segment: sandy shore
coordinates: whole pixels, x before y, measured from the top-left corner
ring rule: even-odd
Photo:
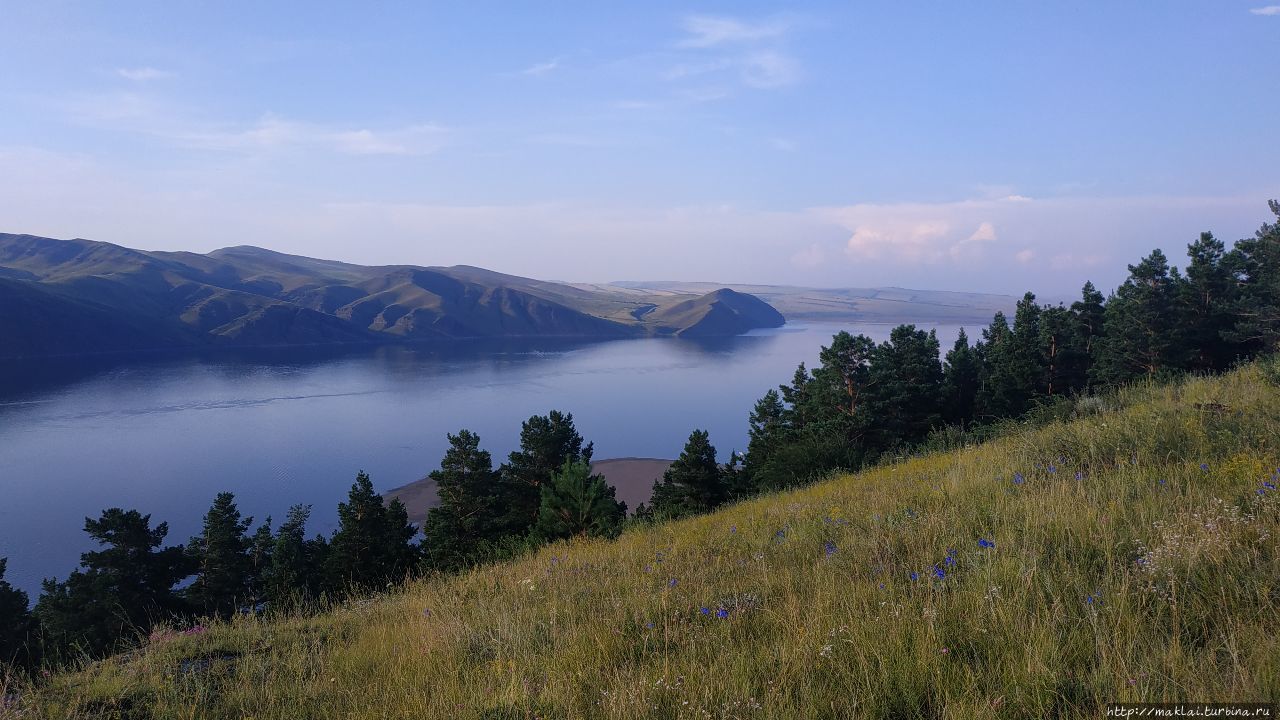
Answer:
[[[607,482],[617,488],[617,498],[625,502],[630,514],[641,503],[648,501],[655,481],[659,479],[672,461],[663,459],[630,457],[600,460],[592,462],[592,471],[604,476]],[[420,524],[424,521],[428,510],[438,502],[435,484],[428,476],[382,494],[385,499],[398,499],[406,505],[410,521]]]

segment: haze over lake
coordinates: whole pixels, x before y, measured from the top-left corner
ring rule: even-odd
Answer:
[[[64,359],[5,365],[0,391],[0,557],[8,556],[11,583],[36,595],[41,577],[65,577],[89,545],[82,523],[108,507],[135,508],[170,526],[169,543],[185,542],[197,529],[216,492],[233,491],[244,514],[281,519],[292,503],[314,505],[309,534],[332,531],[337,507],[360,469],[368,472],[381,492],[408,483],[437,468],[447,446],[446,434],[464,428],[477,432],[498,465],[518,444],[521,420],[556,409],[572,412],[582,436],[595,443],[595,457],[676,457],[692,428],[708,429],[723,461],[732,449],[746,450],[748,412],[764,391],[789,379],[799,361],[811,365],[833,333],[843,328],[884,341],[892,326],[811,324],[717,340],[641,339],[592,343],[548,340],[465,341],[423,346],[313,352],[290,350],[121,358]],[[959,327],[938,326],[943,351],[953,342]]]

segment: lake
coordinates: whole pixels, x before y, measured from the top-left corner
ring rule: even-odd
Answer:
[[[631,456],[675,458],[692,429],[707,429],[722,459],[747,445],[747,414],[765,390],[788,381],[799,361],[813,366],[820,348],[841,328],[885,340],[892,326],[808,324],[717,340],[643,339],[591,342],[554,340],[462,341],[438,345],[314,351],[284,350],[55,360],[0,364],[0,557],[9,557],[7,580],[36,597],[41,577],[66,577],[90,545],[82,524],[108,507],[134,508],[170,525],[169,543],[185,542],[197,529],[216,492],[234,491],[243,514],[281,519],[292,503],[313,504],[309,534],[332,531],[337,510],[359,469],[369,473],[380,492],[405,484],[437,468],[447,446],[446,434],[465,427],[477,433],[497,464],[517,447],[521,421],[556,408],[573,413],[579,432],[595,445],[596,459]],[[958,327],[937,326],[944,351],[955,339]]]

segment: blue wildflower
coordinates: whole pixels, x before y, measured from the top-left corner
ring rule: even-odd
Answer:
[[[709,615],[711,611],[708,607],[704,606],[703,605],[700,609],[700,613],[703,615]]]
[[[668,583],[668,587],[676,587],[679,581],[675,578],[671,578]]]
[[[725,608],[722,607],[716,610],[716,617],[722,619],[727,618],[730,612]]]
[[[1094,596],[1090,595],[1086,597],[1085,602],[1088,604],[1093,604],[1094,602]]]
[[[910,578],[913,582],[918,580],[918,573],[914,571],[913,570],[910,574]]]
[[[935,566],[934,571],[934,575],[939,579],[945,579],[945,574],[944,570],[940,567]]]
[[[945,560],[945,564],[952,567],[955,563],[955,559],[953,555],[948,555]]]
[[[1166,480],[1162,478],[1158,480],[1158,484],[1162,485],[1162,486],[1166,484]]]
[[[828,556],[833,555],[837,551],[837,547],[833,542],[827,541],[824,546],[825,554]]]
[[[655,627],[653,622],[648,622],[644,625],[646,629],[652,629]]]
[[[980,538],[978,542],[979,546],[983,548],[995,548],[995,542]]]
[[[1083,480],[1083,474],[1080,470],[1075,473],[1075,479],[1078,481]]]
[[[1019,472],[1014,474],[1013,480],[1014,484],[1022,484],[1025,480],[1024,476]]]
[[[1262,483],[1264,488],[1272,490],[1277,490],[1277,485],[1269,481],[1265,481]]]
[[[735,533],[737,532],[737,528],[735,524],[734,526],[731,526],[730,531],[730,533]]]
[[[1199,468],[1203,471],[1208,471],[1210,466],[1206,463],[1201,463]]]
[[[1055,474],[1057,471],[1057,467],[1052,464],[1048,466],[1047,471],[1052,474]]]

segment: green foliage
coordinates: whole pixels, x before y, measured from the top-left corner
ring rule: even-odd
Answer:
[[[603,476],[591,473],[589,461],[584,460],[566,460],[558,471],[551,476],[550,481],[541,485],[541,504],[535,532],[543,540],[553,540],[577,536],[600,537],[615,537],[620,531],[622,523],[626,516],[626,504],[616,500],[614,488],[607,484]]]
[[[878,346],[872,354],[866,376],[864,416],[868,418],[868,442],[878,449],[886,449],[900,443],[912,443],[924,438],[930,430],[942,422],[943,373],[939,357],[939,345],[936,333],[919,330],[910,324],[893,328],[889,340]]]
[[[976,350],[970,346],[966,332],[962,327],[952,348],[946,355],[944,367],[942,413],[945,420],[950,424],[967,425],[972,421],[978,392],[982,379],[982,361]]]
[[[295,505],[289,509],[286,518],[277,531],[269,555],[269,563],[263,576],[263,590],[268,606],[275,608],[288,608],[317,597],[326,589],[324,568],[327,560],[328,542],[321,536],[309,541],[305,535],[305,526],[310,517],[311,505]]]
[[[1129,265],[1130,275],[1106,304],[1105,319],[1106,333],[1098,349],[1098,356],[1093,369],[1093,381],[1112,388],[1140,378],[1157,378],[1184,369],[1186,352],[1175,304],[1180,278],[1175,271],[1171,272],[1164,254],[1158,248],[1137,265]]]
[[[382,497],[374,491],[369,476],[360,471],[350,491],[348,501],[338,505],[339,526],[332,538],[327,559],[329,574],[338,588],[368,589],[382,587],[394,581],[402,580],[416,565],[417,551],[410,541],[418,531],[408,520],[406,509],[398,499],[385,506]]]
[[[1237,242],[1227,261],[1239,285],[1239,293],[1234,312],[1238,323],[1224,336],[1231,341],[1239,344],[1250,354],[1275,352],[1280,350],[1280,201],[1270,200],[1269,207],[1277,221],[1263,224],[1253,238],[1242,239]]]
[[[191,539],[186,546],[189,560],[196,573],[195,579],[185,592],[187,600],[198,612],[212,616],[228,617],[246,602],[251,601],[256,580],[250,551],[252,544],[246,532],[253,518],[242,518],[231,492],[218,493],[203,522],[203,533]]]
[[[77,653],[99,656],[124,648],[132,638],[145,633],[157,622],[180,616],[186,607],[173,586],[191,573],[191,567],[181,546],[161,548],[169,529],[166,522],[150,528],[150,516],[111,507],[97,520],[86,518],[85,531],[105,549],[81,554],[81,569],[72,572],[64,583],[46,579],[35,611],[47,644],[56,656],[64,658]]]
[[[1190,369],[1205,372],[1226,370],[1247,349],[1238,343],[1227,340],[1238,321],[1239,291],[1232,267],[1226,256],[1224,244],[1206,231],[1193,243],[1188,246],[1189,263],[1187,267],[1185,280],[1179,285],[1177,297],[1181,329],[1190,360]]]
[[[480,437],[465,429],[456,434],[447,436],[450,446],[442,460],[440,468],[429,475],[436,484],[440,503],[429,510],[423,529],[423,550],[426,567],[433,570],[454,570],[472,564],[485,543],[492,543],[507,534],[498,497],[500,474],[493,469],[491,454],[479,448]]]
[[[4,579],[7,563],[7,558],[0,557],[0,679],[5,675],[5,667],[30,667],[34,660],[31,651],[35,646],[33,642],[36,626],[35,620],[29,610],[29,599],[26,593],[13,587]]]
[[[519,450],[511,453],[507,464],[500,469],[501,479],[498,502],[505,509],[499,523],[501,527],[498,534],[525,535],[540,516],[541,489],[566,462],[584,461],[590,463],[593,445],[585,442],[574,426],[572,414],[553,410],[547,416],[533,416],[522,424]]]
[[[710,444],[708,432],[701,430],[696,430],[691,433],[681,454],[664,473],[663,477],[654,484],[649,509],[657,518],[676,518],[710,511],[728,499],[728,491],[716,457],[716,449]]]

